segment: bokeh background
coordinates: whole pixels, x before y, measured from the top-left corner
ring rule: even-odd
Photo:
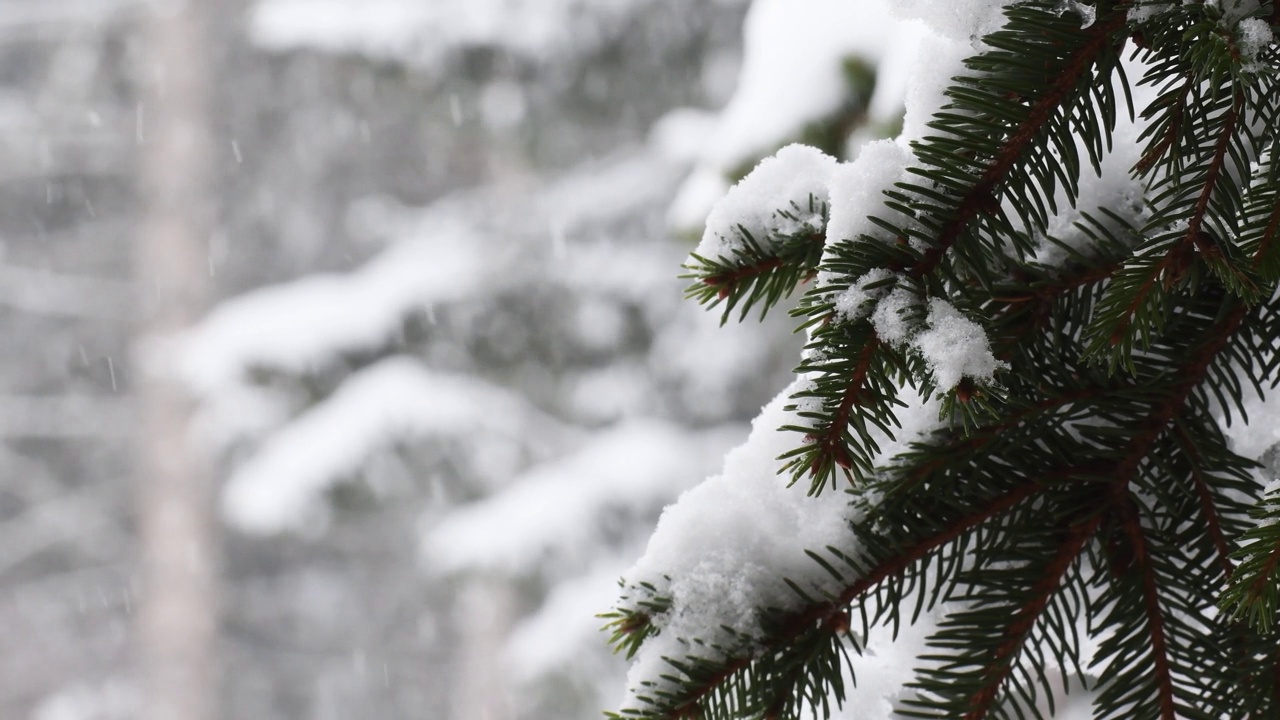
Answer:
[[[350,720],[569,720],[596,717],[620,698],[627,664],[607,651],[599,617],[665,504],[712,472],[763,403],[785,384],[799,347],[786,322],[727,322],[682,300],[681,266],[712,203],[759,159],[796,140],[848,159],[863,140],[895,134],[916,34],[873,0],[234,0],[191,3],[132,0],[0,0],[0,717],[39,720]]]

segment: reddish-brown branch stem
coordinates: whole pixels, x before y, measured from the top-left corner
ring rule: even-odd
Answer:
[[[1133,168],[1139,175],[1144,174],[1156,164],[1175,140],[1181,129],[1182,116],[1185,111],[1187,97],[1196,85],[1195,78],[1187,77],[1183,85],[1180,98],[1175,105],[1168,129],[1160,141],[1145,153]]]
[[[1256,269],[1260,264],[1262,259],[1270,248],[1272,244],[1280,233],[1280,201],[1277,201],[1272,211],[1267,224],[1259,241],[1258,248],[1253,257],[1252,266]],[[1280,0],[1276,1],[1280,6]]]
[[[714,274],[702,278],[701,282],[706,285],[717,288],[723,297],[733,291],[740,282],[763,275],[783,267],[787,264],[782,258],[774,256],[761,259],[733,270]],[[826,238],[824,233],[816,232],[804,238],[805,242],[817,245],[825,244]]]
[[[1117,464],[1113,487],[1115,512],[1129,540],[1134,562],[1138,565],[1151,640],[1152,655],[1162,720],[1172,720],[1176,718],[1173,685],[1164,626],[1164,616],[1159,603],[1158,579],[1149,561],[1149,553],[1137,510],[1129,493],[1129,487],[1136,478],[1142,461],[1150,452],[1156,441],[1165,431],[1190,394],[1203,380],[1213,360],[1226,345],[1246,315],[1247,307],[1237,300],[1232,311],[1183,368],[1169,398],[1152,410],[1141,431],[1129,444],[1129,451]]]
[[[1209,527],[1209,533],[1215,547],[1225,578],[1230,578],[1234,569],[1234,564],[1230,558],[1231,550],[1222,528],[1218,510],[1210,491],[1209,484],[1205,479],[1199,465],[1199,455],[1191,439],[1181,427],[1175,425],[1175,432],[1188,456],[1193,480],[1202,512]]]
[[[765,274],[782,266],[783,262],[780,258],[772,257],[752,264],[743,266],[732,271],[707,276],[701,281],[705,284],[719,289],[723,292],[730,291],[741,281],[750,278]]]
[[[1222,130],[1215,144],[1214,154],[1209,163],[1204,183],[1188,222],[1188,226],[1182,240],[1169,250],[1156,264],[1124,311],[1123,317],[1112,334],[1111,341],[1115,345],[1132,323],[1134,315],[1167,269],[1171,274],[1166,279],[1166,286],[1176,281],[1191,264],[1191,253],[1196,249],[1206,252],[1220,252],[1202,236],[1201,228],[1219,178],[1224,168],[1226,153],[1237,122],[1244,97],[1237,94]]]
[[[1273,547],[1266,561],[1260,569],[1254,581],[1250,585],[1247,597],[1251,602],[1262,596],[1268,584],[1274,581],[1274,574],[1278,565],[1280,565],[1280,545]]]
[[[1046,566],[1043,578],[1033,589],[1031,598],[1019,609],[1004,633],[1006,640],[991,657],[987,684],[970,699],[970,708],[964,716],[965,720],[979,720],[986,717],[999,694],[1000,689],[1014,667],[1013,658],[1022,649],[1040,617],[1047,607],[1069,569],[1074,565],[1085,545],[1096,533],[1104,516],[1099,513],[1069,528],[1064,542],[1052,561]]]
[[[1200,235],[1202,224],[1218,180],[1224,168],[1226,154],[1244,102],[1243,93],[1237,93],[1229,110],[1224,125],[1215,145],[1214,154],[1208,167],[1204,185],[1198,197],[1184,237],[1188,243],[1194,243]]]
[[[821,442],[828,452],[839,454],[844,447],[843,434],[854,406],[864,390],[867,377],[870,372],[872,363],[881,344],[879,337],[872,337],[860,351],[855,369],[830,426],[821,438]]]
[[[1126,489],[1120,489],[1123,495],[1121,508],[1117,511],[1121,518],[1121,523],[1130,543],[1134,561],[1140,572],[1144,606],[1147,617],[1161,720],[1176,720],[1176,709],[1171,668],[1169,662],[1163,612],[1159,600],[1158,580],[1150,561],[1149,552],[1136,508]]]

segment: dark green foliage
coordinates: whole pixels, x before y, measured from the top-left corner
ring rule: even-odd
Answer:
[[[816,276],[793,313],[811,338],[798,372],[812,379],[794,399],[796,447],[779,459],[812,494],[846,488],[860,511],[848,529],[858,554],[813,547],[811,555],[842,590],[820,598],[795,584],[796,607],[764,609],[763,635],[703,652],[690,637],[688,658],[670,658],[671,673],[622,718],[793,718],[807,709],[819,718],[844,697],[843,652],[860,652],[869,637],[948,605],[899,714],[919,718],[1040,718],[1044,699],[1094,678],[1096,718],[1280,718],[1280,638],[1273,624],[1280,605],[1280,493],[1263,500],[1256,462],[1233,452],[1219,423],[1245,422],[1245,400],[1280,383],[1280,171],[1275,157],[1280,118],[1280,56],[1274,43],[1248,58],[1218,4],[1177,2],[1141,23],[1128,18],[1133,3],[1099,1],[1089,26],[1055,2],[1034,0],[1010,6],[1006,25],[953,81],[925,136],[913,143],[912,179],[887,188],[871,234],[829,239],[821,226],[784,238],[745,238],[744,250],[728,261],[693,260],[691,296],[742,313],[770,307]],[[945,299],[984,330],[1003,369],[993,380],[942,387],[916,350],[880,337],[869,308],[891,292],[906,293],[902,321],[923,327],[931,299]],[[1118,120],[1137,114],[1150,121],[1133,175],[1144,187],[1139,209],[1123,197],[1082,208],[1069,237],[1048,237],[1053,217],[1077,205],[1082,176],[1096,171],[1109,152]],[[892,435],[903,387],[942,397],[946,425],[888,462],[878,458],[874,429]],[[635,587],[616,614],[614,644],[630,653],[656,632],[662,591]],[[866,307],[837,313],[836,300],[865,278]],[[1229,9],[1280,23],[1271,2]],[[1065,260],[1051,265],[1035,260],[1040,243],[1057,244]],[[1130,52],[1143,59],[1144,77],[1125,78],[1121,58]],[[1093,667],[1080,667],[1082,631],[1098,644]],[[1155,100],[1135,108],[1132,83],[1156,89]]]

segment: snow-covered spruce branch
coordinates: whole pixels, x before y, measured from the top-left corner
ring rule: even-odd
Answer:
[[[724,265],[692,264],[702,300],[773,305],[816,269],[816,281],[795,312],[811,337],[795,383],[761,415],[748,442],[728,457],[724,471],[667,510],[647,553],[631,572],[614,619],[614,643],[637,657],[621,718],[831,718],[847,696],[873,629],[942,614],[914,683],[895,699],[895,716],[984,718],[1049,714],[1073,678],[1093,681],[1095,717],[1271,717],[1278,710],[1280,677],[1242,659],[1278,659],[1275,636],[1217,611],[1232,565],[1226,551],[1252,526],[1246,500],[1261,493],[1249,459],[1234,453],[1225,428],[1246,418],[1246,394],[1268,392],[1278,379],[1279,274],[1270,259],[1278,214],[1271,157],[1278,117],[1273,79],[1280,71],[1268,8],[1259,3],[1059,2],[1005,2],[1005,28],[987,36],[935,105],[927,131],[867,147],[855,162],[833,165],[796,147],[761,166],[749,189],[722,207],[694,261],[711,257],[718,228],[741,225],[749,242],[716,255]],[[803,228],[776,208],[818,208]],[[827,492],[842,475],[852,482],[846,499]],[[779,426],[805,437],[798,447],[777,438]],[[784,490],[808,475],[810,494]],[[810,255],[819,233],[826,241],[815,266]],[[1137,148],[1116,147],[1115,137],[1137,140]]]

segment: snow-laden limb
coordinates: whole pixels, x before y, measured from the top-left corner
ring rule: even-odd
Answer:
[[[615,556],[596,559],[587,573],[557,582],[537,610],[519,622],[513,630],[504,653],[513,680],[531,694],[536,694],[540,688],[557,688],[567,681],[594,679],[601,684],[595,689],[598,696],[611,698],[617,693],[618,677],[600,677],[598,668],[612,664],[609,652],[599,641],[601,622],[597,615],[616,598],[618,577],[630,561]],[[634,552],[635,548],[625,547],[620,552]]]
[[[683,230],[701,226],[714,203],[723,195],[739,168],[769,154],[783,144],[801,138],[806,129],[841,112],[847,104],[859,110],[870,125],[893,125],[897,120],[922,29],[917,23],[900,22],[890,15],[890,0],[862,0],[852,3],[839,0],[756,0],[750,9],[744,32],[744,56],[739,85],[708,131],[703,122],[688,128],[704,138],[696,167],[678,193],[668,216],[671,226]],[[867,97],[852,97],[846,64],[851,59],[874,69],[874,88]]]
[[[556,569],[582,568],[601,543],[608,543],[619,522],[635,515],[653,515],[688,487],[691,480],[717,463],[737,433],[731,428],[693,432],[667,421],[638,418],[594,434],[577,450],[512,478],[509,487],[483,500],[455,510],[427,533],[422,543],[426,564],[435,571],[493,570],[510,575],[544,574]]]
[[[723,471],[682,495],[679,501],[665,510],[642,558],[624,575],[628,591],[667,599],[666,610],[650,620],[656,633],[641,646],[628,677],[628,693],[622,707],[644,707],[646,699],[671,689],[678,673],[668,661],[695,658],[719,662],[732,653],[750,652],[756,639],[763,637],[761,608],[785,609],[798,607],[806,601],[790,584],[817,598],[838,591],[837,581],[805,551],[836,548],[851,558],[860,556],[848,524],[857,512],[843,493],[808,495],[791,486],[777,458],[791,448],[795,436],[777,429],[797,421],[786,408],[804,380],[797,380],[761,411],[746,443],[726,455]],[[902,428],[893,438],[881,434],[881,458],[888,459],[902,451],[908,443],[937,426],[937,404],[916,399],[898,412]]]
[[[567,49],[604,42],[629,14],[653,0],[433,0],[426,2],[416,0],[259,0],[250,17],[250,35],[258,45],[271,50],[306,48],[329,52],[361,54],[377,59],[410,63],[427,70],[435,67],[453,51],[469,47],[494,47],[531,60],[544,60],[563,54]]]
[[[234,471],[222,495],[224,514],[234,526],[247,532],[268,533],[301,528],[324,515],[324,493],[335,485],[356,475],[370,454],[399,442],[429,438],[444,438],[484,444],[480,456],[515,462],[523,452],[523,447],[549,441],[556,434],[557,425],[516,394],[468,376],[437,374],[406,358],[390,358],[356,373],[331,396],[271,437],[253,457]],[[496,467],[492,473],[511,472],[511,467]]]
[[[705,157],[711,163],[725,169],[770,152],[781,140],[797,137],[807,124],[834,112],[847,100],[848,88],[842,64],[846,58],[858,58],[872,66],[910,56],[918,30],[900,27],[890,14],[891,1],[865,0],[853,4],[842,0],[755,0],[748,15],[744,31],[744,57],[738,89],[723,111]],[[903,87],[877,86],[872,97],[862,101],[874,107],[882,119],[897,111]]]
[[[399,331],[407,314],[474,296],[486,283],[486,248],[481,235],[460,220],[443,213],[425,218],[413,237],[393,245],[355,272],[339,275],[309,276],[293,282],[252,291],[219,305],[198,327],[168,342],[161,350],[176,361],[178,371],[201,395],[215,396],[220,389],[245,382],[253,369],[304,375],[320,370],[345,354],[377,350]]]
[[[825,221],[824,214],[831,175],[837,166],[837,161],[812,147],[794,144],[780,149],[777,153],[763,160],[716,203],[707,217],[704,235],[694,254],[705,260],[729,260],[746,251],[746,243],[750,238],[766,246],[776,237],[819,231]]]
[[[0,265],[0,306],[42,315],[94,318],[119,321],[128,318],[134,302],[134,288],[126,282],[58,273],[21,267],[5,263]]]

